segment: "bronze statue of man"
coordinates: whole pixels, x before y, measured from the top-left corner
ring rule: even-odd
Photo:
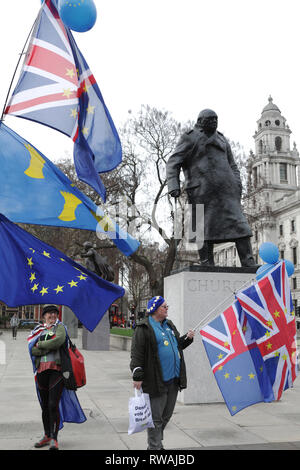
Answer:
[[[93,244],[87,240],[83,245],[85,251],[81,255],[82,257],[87,258],[86,263],[86,268],[95,273],[99,276],[108,281],[112,282],[114,279],[114,272],[110,265],[107,263],[106,258],[102,256],[93,248]]]
[[[250,240],[252,232],[242,211],[241,202],[242,185],[239,171],[233,157],[230,145],[224,135],[217,131],[218,123],[218,117],[216,113],[208,108],[200,112],[196,124],[193,129],[183,134],[180,139],[174,152],[170,157],[167,163],[167,173],[168,191],[172,197],[177,198],[180,194],[180,185],[179,176],[182,168],[185,179],[185,188],[188,197],[188,201],[192,208],[193,217],[195,216],[197,203],[204,205],[204,245],[198,249],[201,265],[214,265],[213,247],[215,243],[221,243],[231,241],[235,242],[242,266],[254,266],[254,262]]]

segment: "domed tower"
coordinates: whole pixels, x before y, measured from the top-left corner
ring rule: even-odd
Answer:
[[[268,241],[278,244],[278,233],[281,217],[287,206],[294,204],[293,200],[300,189],[298,179],[298,167],[300,161],[295,142],[292,150],[290,146],[290,139],[291,131],[281,111],[270,96],[267,104],[263,109],[260,117],[257,122],[257,129],[254,134],[255,148],[255,154],[251,151],[248,161],[248,181],[247,192],[244,202],[245,211],[253,231],[252,243],[254,254],[258,254],[258,249],[261,243]]]
[[[257,122],[257,129],[254,136],[255,144],[255,155],[252,154],[252,158],[249,167],[252,190],[256,191],[260,188],[272,188],[272,196],[270,202],[272,204],[278,199],[287,193],[291,193],[298,188],[297,175],[297,167],[299,164],[299,154],[294,143],[292,151],[290,148],[290,137],[291,131],[280,111],[270,95],[268,104],[263,108],[260,119]],[[269,191],[269,197],[271,196]]]

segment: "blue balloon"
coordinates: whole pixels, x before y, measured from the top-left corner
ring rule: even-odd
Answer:
[[[278,261],[279,257],[279,250],[277,246],[273,243],[269,242],[265,242],[260,246],[259,250],[259,254],[262,260],[266,263],[270,264],[274,264]]]
[[[263,277],[273,268],[274,268],[274,264],[264,264],[257,269],[256,274],[256,280],[260,280]]]
[[[72,30],[79,32],[84,32],[90,30],[94,25],[96,21],[97,16],[97,12],[96,7],[93,0],[59,0],[58,5],[58,9],[60,17],[63,22],[66,26]]]
[[[289,278],[294,272],[294,265],[291,261],[285,259],[283,260],[285,263],[285,267]]]

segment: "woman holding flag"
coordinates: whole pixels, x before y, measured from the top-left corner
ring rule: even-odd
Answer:
[[[38,448],[50,445],[50,450],[58,450],[57,435],[63,421],[74,422],[80,423],[87,420],[81,408],[75,392],[64,387],[60,354],[60,348],[64,347],[67,340],[67,335],[65,327],[58,319],[59,309],[54,305],[45,305],[42,314],[45,323],[32,331],[28,339],[30,356],[32,360],[36,383],[37,392],[42,411],[42,418],[44,430],[44,436],[34,446]]]

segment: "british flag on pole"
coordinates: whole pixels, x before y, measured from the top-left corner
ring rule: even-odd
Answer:
[[[252,337],[252,332],[246,317],[239,303],[236,301],[216,318],[200,330],[204,346],[214,375],[229,411],[233,415],[246,407],[262,401],[268,402],[274,400],[271,384],[260,351],[256,342]]]
[[[253,333],[267,369],[273,389],[275,399],[279,401],[284,390],[292,386],[298,372],[297,361],[297,345],[295,317],[288,277],[285,267],[285,263],[281,261],[263,278],[256,284],[236,294],[237,298],[246,314],[252,329]]]
[[[61,132],[72,138],[74,142],[74,161],[78,177],[91,186],[99,193],[104,201],[106,196],[104,187],[99,174],[113,170],[122,160],[122,152],[120,140],[118,134],[95,79],[78,47],[69,29],[65,27],[59,16],[57,9],[58,0],[45,0],[38,15],[18,82],[5,111],[6,114],[10,114],[44,124]]]
[[[236,294],[236,301],[220,315],[202,329],[200,333],[214,374],[225,401],[231,414],[235,414],[245,407],[261,401],[267,402],[280,399],[284,390],[292,386],[298,372],[297,356],[296,327],[295,318],[289,282],[284,262],[280,261],[260,281]]]

